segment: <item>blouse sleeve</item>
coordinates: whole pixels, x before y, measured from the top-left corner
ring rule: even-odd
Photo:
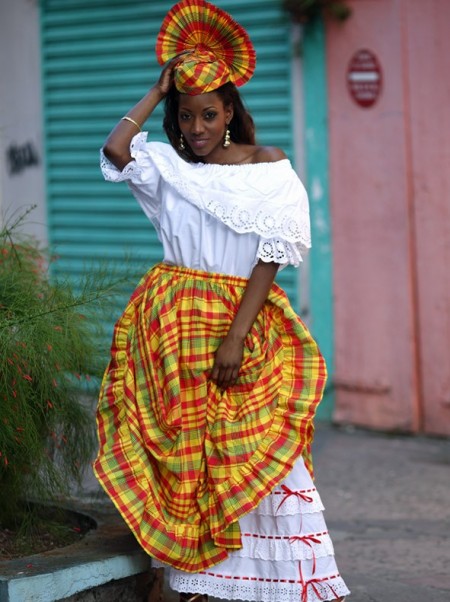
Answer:
[[[161,176],[158,168],[155,164],[152,158],[150,148],[151,145],[147,144],[147,132],[141,132],[134,136],[130,144],[130,152],[132,159],[121,171],[106,157],[102,148],[100,152],[100,162],[101,170],[105,180],[112,182],[126,182],[147,216],[153,222],[159,222],[160,207],[161,203],[160,186]]]
[[[260,240],[257,251],[257,259],[260,259],[265,262],[272,262],[279,263],[281,268],[283,268],[290,264],[296,267],[303,261],[301,254],[308,250],[301,242],[290,242],[280,237],[266,238],[260,237]]]

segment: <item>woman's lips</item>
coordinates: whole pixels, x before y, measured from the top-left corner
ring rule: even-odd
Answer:
[[[200,149],[204,147],[208,142],[208,140],[206,139],[192,139],[191,142],[191,146],[196,149]]]

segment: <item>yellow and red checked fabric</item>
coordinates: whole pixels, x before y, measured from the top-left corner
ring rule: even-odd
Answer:
[[[246,285],[246,279],[159,264],[144,276],[115,327],[110,364],[105,373],[97,413],[100,450],[94,466],[96,475],[144,549],[152,556],[181,570],[197,573],[225,559],[230,551],[242,546],[238,519],[255,508],[291,470],[296,459],[302,454],[308,468],[312,471],[310,449],[313,436],[313,418],[324,389],[326,377],[325,363],[311,335],[291,307],[285,294],[275,283],[246,340],[243,360],[238,383],[223,392],[209,378],[216,350],[229,329]]]
[[[238,87],[247,82],[253,74],[256,63],[256,55],[250,39],[245,29],[223,10],[204,0],[183,0],[172,7],[164,19],[156,43],[156,55],[160,65],[184,52],[174,72],[176,88],[181,92],[192,95],[210,92],[231,80]]]
[[[178,91],[191,95],[195,95],[213,91],[230,80],[230,72],[228,67],[222,60],[218,60],[212,53],[204,52],[195,52],[194,54],[186,55],[174,71],[174,79],[175,85]]]

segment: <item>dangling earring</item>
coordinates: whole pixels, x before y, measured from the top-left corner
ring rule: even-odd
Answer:
[[[186,150],[185,149],[185,147],[183,135],[182,133],[180,136],[179,142],[179,146],[178,147],[180,151]]]
[[[231,143],[230,134],[228,127],[227,126],[223,143],[223,147],[225,148],[229,147]]]

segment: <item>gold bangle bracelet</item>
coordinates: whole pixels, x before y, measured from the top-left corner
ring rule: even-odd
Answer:
[[[136,126],[139,130],[140,131],[142,131],[142,129],[141,127],[135,120],[128,116],[125,116],[120,119],[128,121]]]

